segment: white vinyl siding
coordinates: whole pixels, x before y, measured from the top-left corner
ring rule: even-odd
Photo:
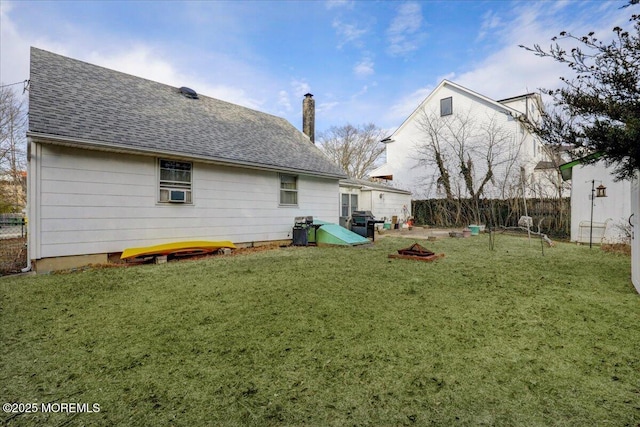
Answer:
[[[194,162],[192,168],[197,171],[192,180],[192,188],[197,197],[197,204],[158,203],[158,163],[157,158],[36,144],[40,155],[32,157],[30,169],[38,194],[32,202],[30,222],[34,220],[33,229],[37,235],[31,240],[30,252],[33,259],[59,256],[119,252],[129,247],[145,246],[183,240],[229,240],[235,243],[257,242],[289,239],[295,216],[310,215],[331,222],[338,222],[339,203],[335,196],[338,192],[338,179],[326,179],[299,175],[296,180],[298,205],[287,209],[279,209],[280,176],[277,172],[229,167]]]
[[[400,219],[404,219],[405,214],[411,217],[411,195],[407,194],[380,191],[376,190],[371,190],[371,207],[369,208],[377,219],[390,219],[394,216],[396,216]]]

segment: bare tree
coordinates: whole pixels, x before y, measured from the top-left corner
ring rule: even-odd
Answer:
[[[373,124],[369,123],[355,127],[350,124],[338,127],[334,126],[319,135],[318,139],[320,147],[333,161],[340,165],[351,178],[363,178],[376,167],[378,161],[385,150],[384,144],[380,142],[384,136],[384,131]]]
[[[423,135],[420,141],[416,146],[418,165],[428,167],[435,166],[436,170],[436,186],[443,189],[447,199],[453,199],[454,196],[448,162],[448,155],[446,142],[446,123],[433,111],[429,111],[423,108],[417,117],[416,122]]]
[[[418,115],[416,122],[421,136],[415,145],[419,167],[431,168],[438,188],[443,189],[446,199],[460,198],[470,198],[477,216],[479,216],[479,200],[487,195],[504,197],[507,187],[518,178],[517,158],[524,139],[516,135],[501,122],[497,114],[481,116],[470,110],[454,115],[442,116],[435,110],[422,109]]]
[[[0,185],[2,189],[0,193],[0,211],[15,211],[25,206],[26,188],[26,182],[24,174],[25,164],[25,152],[24,148],[27,122],[27,115],[25,109],[24,102],[10,86],[1,86],[0,91]]]

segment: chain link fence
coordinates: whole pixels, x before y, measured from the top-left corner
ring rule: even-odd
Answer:
[[[27,221],[23,214],[0,214],[0,275],[16,273],[27,266]]]

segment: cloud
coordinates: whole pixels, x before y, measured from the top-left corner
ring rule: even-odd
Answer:
[[[316,108],[316,112],[319,113],[326,113],[334,109],[335,109],[336,106],[340,105],[340,103],[335,101],[331,102],[324,102],[317,104]]]
[[[0,4],[0,79],[3,84],[9,84],[29,79],[29,53],[31,42],[19,32],[19,26],[15,24],[11,16],[14,9],[14,3],[9,1],[2,1]],[[41,42],[38,44],[45,44]]]
[[[138,43],[123,51],[119,50],[114,52],[92,51],[84,55],[83,59],[90,63],[125,73],[141,77],[161,83],[178,87],[188,85],[184,79],[174,67],[171,63],[162,59],[162,53],[156,51],[150,46],[142,43]]]
[[[325,3],[325,7],[328,11],[329,10],[340,8],[349,8],[349,9],[353,8],[353,4],[354,4],[352,0],[327,0]]]
[[[358,77],[365,77],[374,74],[374,64],[372,60],[368,58],[365,58],[359,62],[354,66],[353,70],[354,74]]]
[[[139,42],[131,46],[113,52],[93,51],[77,58],[101,66],[175,87],[188,86],[200,94],[211,97],[220,99],[250,108],[259,109],[265,102],[247,94],[243,87],[225,84],[211,84],[211,79],[197,74],[190,73],[178,68],[171,62],[163,58],[168,54],[162,50]]]
[[[431,93],[435,87],[433,86],[427,86],[418,89],[402,97],[390,106],[385,115],[385,123],[397,123],[396,127],[400,125],[426,98]]]
[[[385,112],[381,114],[383,123],[396,123],[398,127],[431,92],[444,77],[481,94],[497,100],[532,92],[536,92],[541,88],[553,89],[561,86],[560,76],[569,76],[571,72],[566,66],[548,58],[541,58],[517,46],[521,44],[529,46],[540,43],[544,49],[553,36],[565,29],[579,36],[594,30],[599,39],[604,41],[612,34],[611,30],[616,24],[628,28],[628,13],[621,12],[609,3],[598,20],[594,21],[592,8],[582,8],[582,3],[570,3],[554,4],[552,9],[548,3],[531,2],[510,10],[508,14],[500,15],[492,12],[484,15],[482,27],[486,33],[483,37],[488,37],[493,33],[493,38],[502,42],[479,62],[468,64],[468,68],[449,73],[434,80],[430,84],[398,97]],[[569,40],[570,44],[575,46],[576,42]],[[563,9],[565,14],[558,14]]]
[[[517,46],[521,44],[532,45],[543,41],[544,35],[556,32],[553,28],[557,21],[547,19],[543,10],[535,5],[514,10],[515,15],[508,20],[494,14],[488,14],[483,17],[483,38],[490,32],[497,32],[499,36],[492,38],[504,41],[496,49],[473,67],[457,74],[455,82],[461,85],[493,99],[502,99],[535,91],[542,87],[552,87],[557,85],[557,79],[561,74],[562,66],[546,58],[540,58]]]
[[[570,7],[573,3],[569,0],[556,0],[558,1],[550,2],[549,7],[549,11],[553,13],[557,13],[561,11],[566,8]]]
[[[302,80],[293,80],[290,84],[293,89],[294,95],[295,96],[301,98],[306,94],[311,92],[311,88],[310,86],[306,81]]]
[[[482,20],[481,28],[476,41],[482,41],[487,35],[490,31],[501,28],[504,24],[502,18],[496,13],[490,10],[483,15]]]
[[[358,47],[363,47],[362,38],[367,34],[368,30],[364,28],[360,28],[355,24],[348,24],[337,19],[334,20],[332,25],[335,30],[339,38],[338,47],[340,49],[348,44],[352,44]]]
[[[456,82],[462,85],[494,99],[501,99],[526,93],[536,91],[540,88],[556,88],[561,85],[560,76],[567,76],[572,73],[566,66],[548,58],[541,58],[517,46],[521,44],[531,47],[535,44],[539,44],[546,48],[551,38],[563,30],[568,30],[577,35],[582,35],[595,30],[600,40],[605,41],[611,34],[611,29],[615,22],[623,22],[623,14],[628,20],[628,15],[621,13],[611,3],[598,21],[593,21],[593,9],[581,9],[582,3],[574,3],[560,2],[550,9],[546,3],[531,2],[513,10],[514,15],[506,19],[494,14],[485,14],[483,27],[488,31],[497,31],[503,44],[472,68],[457,75]],[[575,46],[577,42],[568,39],[568,47]],[[559,14],[561,9],[566,9],[564,14]],[[571,4],[571,9],[566,8]]]
[[[386,110],[384,118],[385,123],[394,123],[398,126],[424,101],[440,82],[446,79],[451,81],[458,82],[456,74],[452,72],[443,75],[437,76],[433,83],[423,87],[421,87],[410,93],[401,97],[400,99],[395,102]]]
[[[256,109],[261,109],[266,103],[258,97],[269,91],[273,84],[264,73],[257,72],[253,66],[217,51],[209,52],[204,66],[194,67],[188,59],[199,56],[182,48],[177,55],[173,47],[160,42],[156,43],[123,37],[119,34],[92,32],[78,23],[61,21],[56,25],[61,31],[36,31],[37,26],[20,26],[16,17],[20,11],[24,16],[29,10],[26,4],[1,1],[0,6],[0,76],[11,83],[24,80],[29,77],[29,47],[33,46],[59,54],[129,74],[177,87],[189,86],[201,94]],[[278,92],[274,89],[274,98]]]
[[[418,49],[421,41],[425,34],[419,31],[422,27],[422,12],[420,3],[410,2],[400,6],[397,14],[393,19],[387,31],[387,36],[389,45],[387,51],[391,56],[403,56]]]
[[[287,112],[291,112],[292,108],[289,94],[288,92],[284,90],[280,90],[278,93],[278,106],[282,108],[283,110]]]
[[[364,95],[369,91],[369,86],[365,85],[357,92],[351,96],[352,101],[353,100],[357,100]]]

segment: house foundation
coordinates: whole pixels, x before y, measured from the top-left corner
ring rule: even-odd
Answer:
[[[48,273],[56,271],[67,270],[84,267],[92,264],[96,265],[108,263],[108,257],[106,253],[104,254],[97,254],[81,255],[58,257],[45,258],[32,261],[32,269],[39,274]]]
[[[56,257],[44,258],[36,260],[32,260],[32,270],[39,274],[45,274],[57,271],[70,270],[86,267],[92,265],[117,264],[126,263],[120,259],[120,252],[116,253],[109,253]],[[236,244],[237,249],[267,246],[289,246],[293,241],[284,239],[286,240],[246,242]],[[161,260],[155,263],[159,264],[167,261],[167,257],[163,256],[164,260]]]

